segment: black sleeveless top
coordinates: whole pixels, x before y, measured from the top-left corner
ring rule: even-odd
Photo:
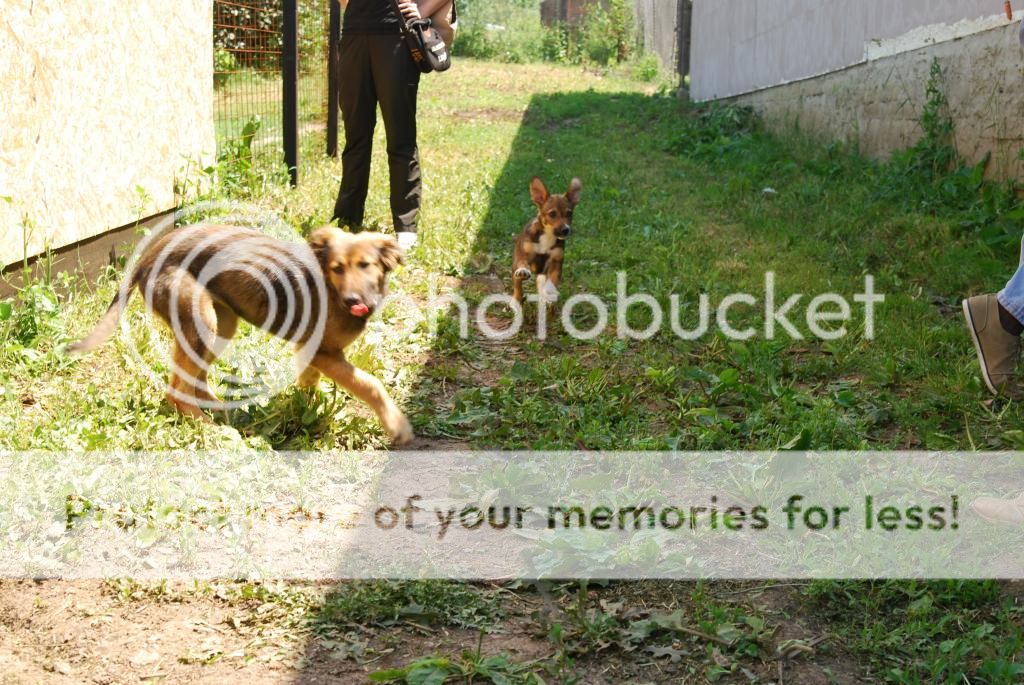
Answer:
[[[349,0],[343,19],[343,32],[352,33],[366,33],[387,34],[399,32],[398,11],[394,8],[391,0]]]

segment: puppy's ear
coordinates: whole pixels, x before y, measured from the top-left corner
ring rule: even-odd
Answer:
[[[530,189],[531,199],[538,208],[542,207],[550,196],[549,191],[539,177],[533,177],[530,184]]]
[[[375,240],[375,246],[377,247],[380,263],[385,272],[391,272],[400,265],[404,263],[404,253],[393,236],[380,234]]]
[[[566,197],[571,206],[575,207],[579,203],[582,189],[582,184],[579,178],[575,177],[571,180],[569,188],[566,194]]]
[[[324,226],[312,232],[308,238],[308,242],[321,265],[325,267],[330,250],[331,240],[335,233],[338,229],[332,226]]]

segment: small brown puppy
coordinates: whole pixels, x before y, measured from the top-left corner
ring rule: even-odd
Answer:
[[[149,309],[171,327],[176,339],[167,398],[180,413],[205,419],[199,405],[216,406],[217,401],[207,382],[208,370],[235,333],[239,317],[299,347],[300,385],[312,387],[323,373],[375,410],[395,444],[406,444],[414,438],[410,423],[377,379],[346,361],[344,351],[364,330],[368,319],[385,298],[387,275],[402,262],[402,253],[393,237],[378,233],[351,234],[333,227],[320,228],[310,235],[308,244],[279,240],[253,230],[230,226],[204,225],[175,229],[157,239],[146,251],[99,323],[85,339],[68,347],[68,353],[87,353],[111,336],[133,290],[139,288]]]
[[[570,235],[573,212],[580,199],[582,184],[578,178],[573,178],[565,195],[552,195],[538,176],[531,179],[530,190],[531,197],[538,210],[538,215],[528,223],[516,240],[513,257],[513,298],[521,304],[523,300],[522,282],[537,275],[537,292],[542,301],[548,299],[548,283],[557,288],[561,279],[566,239]]]

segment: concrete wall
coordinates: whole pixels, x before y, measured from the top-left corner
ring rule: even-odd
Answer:
[[[884,157],[893,151],[911,146],[922,134],[918,121],[925,99],[925,88],[933,58],[938,58],[946,73],[944,88],[956,126],[957,148],[970,161],[980,160],[986,153],[993,153],[988,175],[1000,178],[1019,178],[1024,170],[1017,155],[1024,146],[1024,55],[1018,39],[1018,27],[1014,24],[870,61],[828,75],[749,93],[734,99],[760,110],[771,128],[796,129],[820,138],[857,143],[864,154]]]
[[[698,100],[717,99],[824,74],[865,61],[869,46],[877,41],[896,38],[925,26],[946,24],[996,15],[1003,11],[1003,3],[998,0],[695,0],[693,14],[691,80],[691,96]]]
[[[0,204],[0,266],[23,258],[23,218],[32,226],[27,247],[29,255],[71,244],[175,206],[174,185],[188,158],[207,160],[215,152],[212,77],[212,0],[190,0],[174,3],[157,0],[90,0],[86,2],[40,2],[33,0],[5,0],[0,25],[0,195],[12,198]],[[143,207],[137,187],[150,199]]]

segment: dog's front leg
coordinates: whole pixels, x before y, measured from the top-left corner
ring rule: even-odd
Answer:
[[[557,289],[561,283],[562,271],[564,259],[564,251],[560,248],[553,250],[545,268],[545,274],[550,284]]]
[[[321,372],[311,364],[305,365],[296,356],[296,362],[297,378],[296,383],[299,387],[308,389],[315,388],[318,384],[321,376]]]
[[[543,274],[538,276],[537,281],[539,307],[541,303],[551,312],[559,297],[559,286],[561,281],[562,265],[562,251],[558,249],[553,251],[545,266]]]
[[[532,272],[527,262],[524,260],[517,261],[514,265],[512,280],[513,280],[513,299],[521,305],[524,300],[522,286],[523,282],[532,278]]]
[[[312,360],[311,365],[318,369],[357,398],[369,405],[376,413],[395,444],[400,446],[410,443],[414,436],[410,422],[393,401],[380,381],[370,374],[356,367],[343,358],[325,353],[318,353]]]

